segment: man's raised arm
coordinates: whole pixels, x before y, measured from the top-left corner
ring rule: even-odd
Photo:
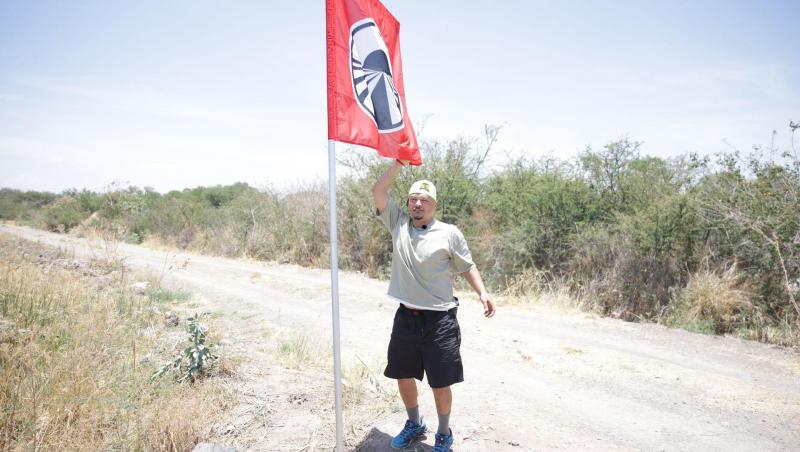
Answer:
[[[379,213],[383,212],[387,205],[389,200],[389,189],[403,165],[400,161],[395,161],[378,179],[374,185],[372,191],[374,201]]]

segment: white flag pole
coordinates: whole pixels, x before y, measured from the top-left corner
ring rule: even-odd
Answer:
[[[331,294],[332,304],[333,343],[335,390],[336,434],[336,452],[343,452],[343,425],[341,379],[340,334],[339,309],[338,268],[337,234],[336,181],[335,169],[336,165],[335,154],[335,140],[328,140],[329,169],[329,211],[330,245]]]

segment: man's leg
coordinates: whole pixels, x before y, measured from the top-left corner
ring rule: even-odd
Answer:
[[[449,419],[452,403],[452,393],[450,387],[448,386],[441,388],[432,388],[439,420],[439,424],[437,432],[443,435],[447,435],[450,433],[449,424]]]
[[[429,315],[431,328],[425,330],[426,347],[423,351],[423,361],[429,384],[433,391],[439,423],[435,439],[434,451],[447,451],[453,443],[453,437],[449,424],[452,402],[451,385],[463,381],[463,368],[460,355],[460,329],[456,317],[457,307],[452,310]]]
[[[414,378],[397,379],[398,384],[398,388],[403,402],[408,414],[408,418],[417,424],[420,424],[420,420],[418,402],[418,395],[416,383]]]
[[[426,427],[419,414],[419,409],[417,399],[417,390],[416,383],[413,378],[403,378],[397,380],[400,394],[408,414],[408,420],[400,433],[392,439],[391,446],[395,449],[403,449],[426,433]]]

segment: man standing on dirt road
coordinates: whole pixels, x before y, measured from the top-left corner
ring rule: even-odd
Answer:
[[[463,381],[463,369],[460,354],[461,335],[456,316],[458,301],[453,295],[450,271],[462,274],[479,296],[486,317],[492,317],[495,312],[494,302],[485,287],[463,236],[458,227],[434,219],[437,203],[437,193],[434,184],[425,180],[416,181],[409,189],[406,212],[390,199],[389,188],[405,163],[397,161],[383,173],[373,187],[373,195],[379,220],[390,230],[393,243],[392,272],[387,296],[400,303],[395,316],[388,352],[388,363],[384,373],[388,378],[397,379],[399,391],[408,414],[404,429],[392,439],[392,447],[398,449],[406,447],[425,433],[426,425],[419,413],[416,381],[426,375],[433,392],[439,424],[435,438],[434,452],[449,450],[454,440],[449,424],[452,401],[450,385]]]

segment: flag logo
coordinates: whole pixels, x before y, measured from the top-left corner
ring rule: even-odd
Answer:
[[[375,149],[381,156],[408,161],[412,165],[420,165],[422,161],[416,137],[406,103],[399,33],[400,24],[379,0],[326,0],[326,42],[328,121],[328,139]]]
[[[375,123],[379,133],[390,133],[404,128],[402,104],[400,95],[395,87],[389,53],[385,43],[375,22],[372,18],[366,18],[353,24],[350,33],[350,54],[352,83],[355,95],[361,108]]]

